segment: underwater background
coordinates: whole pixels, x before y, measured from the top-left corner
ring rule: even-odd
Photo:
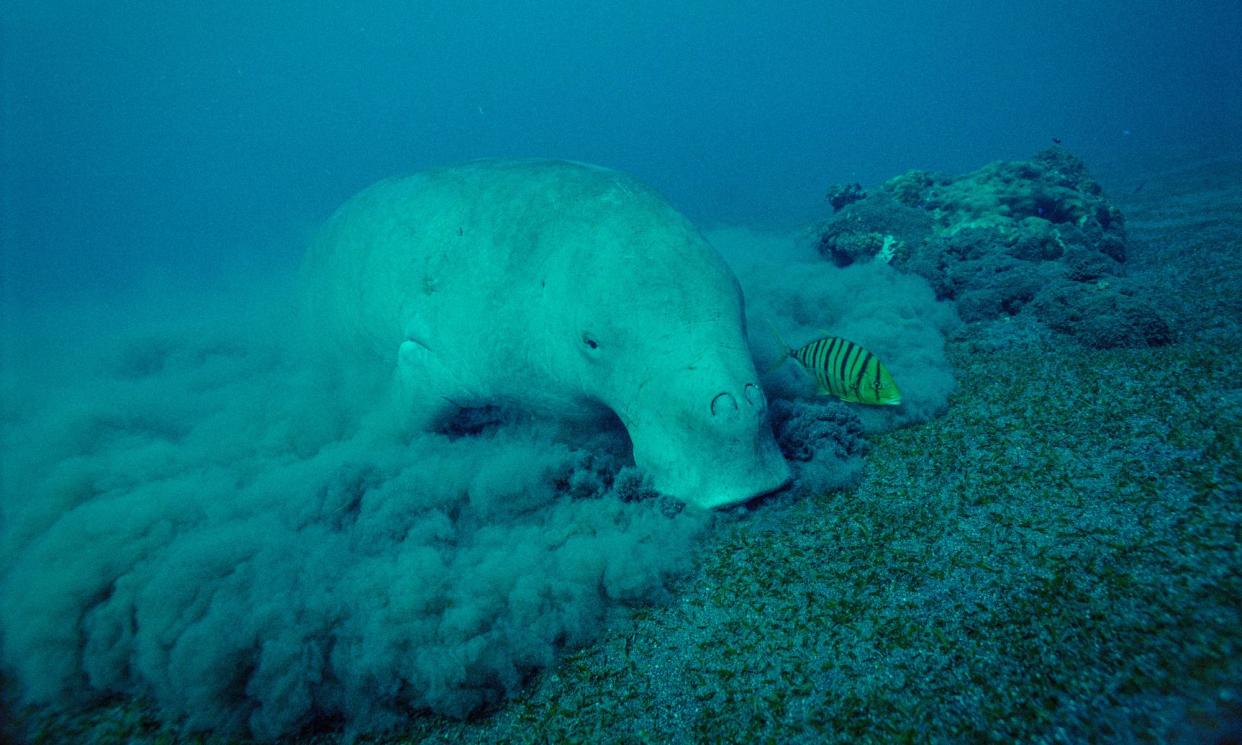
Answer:
[[[1237,742],[1242,735],[1242,504],[1239,488],[1242,259],[1242,6],[1235,2],[1045,3],[624,3],[6,3],[0,15],[0,734],[16,742],[468,742],[827,741]],[[755,504],[704,515],[652,492],[632,464],[624,431],[569,432],[553,423],[503,413],[402,440],[374,428],[348,381],[312,362],[297,314],[300,261],[315,231],[346,198],[382,178],[482,157],[560,157],[622,170],[658,190],[702,229],[739,276],[777,440],[796,471],[794,487]],[[822,395],[767,331],[771,324],[795,346],[829,334],[854,340],[880,356],[905,394],[901,407],[866,407]]]

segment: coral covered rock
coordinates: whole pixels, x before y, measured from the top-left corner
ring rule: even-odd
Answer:
[[[960,177],[914,170],[886,182],[877,190],[841,207],[839,212],[818,228],[820,255],[840,266],[868,260],[884,261],[929,279],[941,299],[955,299],[964,321],[987,321],[1029,312],[1050,328],[1092,346],[1131,346],[1168,343],[1172,334],[1154,306],[1128,289],[1124,274],[1126,251],[1124,217],[1104,196],[1100,185],[1090,178],[1081,159],[1057,146],[1021,162],[995,162]]]
[[[826,199],[833,208],[834,212],[840,211],[843,207],[860,200],[867,196],[860,183],[854,183],[833,185],[829,188]]]
[[[1069,282],[1058,282],[1039,293],[1032,304],[1036,317],[1054,331],[1074,336],[1087,345],[1097,348],[1127,347],[1142,344],[1149,346],[1161,346],[1174,341],[1170,325],[1146,303],[1106,282],[1087,286],[1094,288],[1094,292]]]

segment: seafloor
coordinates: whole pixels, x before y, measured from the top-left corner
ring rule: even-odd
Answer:
[[[873,437],[862,482],[847,490],[753,507],[722,519],[671,606],[642,609],[531,682],[523,696],[466,722],[425,716],[407,733],[374,742],[494,743],[499,742],[1238,742],[1242,735],[1242,495],[1239,491],[1242,323],[1242,159],[1201,158],[1173,161],[1101,181],[1128,220],[1131,273],[1175,326],[1176,343],[1156,349],[1089,349],[1016,331],[1003,345],[965,329],[949,346],[959,386],[945,414],[926,424]],[[26,712],[23,727],[37,743],[223,742],[208,736],[182,736],[131,700],[68,719]],[[338,736],[316,735],[298,742],[336,742]]]

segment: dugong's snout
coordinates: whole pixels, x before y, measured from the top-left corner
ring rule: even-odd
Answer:
[[[758,382],[748,381],[735,391],[723,390],[713,395],[709,408],[711,426],[717,430],[716,438],[722,441],[721,456],[733,456],[712,461],[703,479],[708,507],[718,507],[745,501],[777,490],[787,485],[791,478],[788,466],[772,436],[766,397]]]
[[[700,507],[715,508],[740,503],[784,487],[791,480],[790,470],[774,439],[769,421],[766,397],[757,382],[748,381],[738,385],[706,387],[711,393],[664,401],[662,406],[649,409],[661,415],[626,423],[633,443],[635,462],[650,474],[656,489]],[[693,386],[701,391],[705,386]]]

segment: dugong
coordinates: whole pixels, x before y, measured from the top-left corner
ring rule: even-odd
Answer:
[[[376,369],[392,370],[400,404],[413,426],[430,429],[459,407],[497,405],[565,419],[619,418],[630,436],[635,464],[649,475],[656,490],[702,508],[722,507],[779,489],[788,483],[791,473],[773,438],[764,395],[749,351],[740,285],[728,266],[696,228],[655,191],[618,172],[586,164],[546,160],[484,160],[379,182],[350,199],[332,216],[309,251],[304,274],[310,320],[315,338]]]

